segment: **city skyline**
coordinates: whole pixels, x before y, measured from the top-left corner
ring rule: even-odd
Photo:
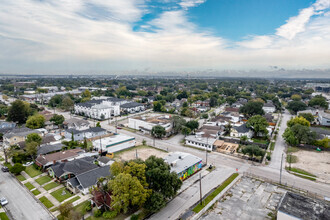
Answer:
[[[22,0],[1,3],[0,14],[0,67],[0,73],[11,74],[83,74],[87,73],[104,74],[154,74],[170,73],[198,75],[200,73],[218,76],[224,76],[273,77],[329,77],[330,39],[330,0],[309,1],[305,0],[263,2],[255,0],[244,1],[240,0],[229,1],[205,0],[168,0],[150,1],[146,0],[90,1],[38,1]]]

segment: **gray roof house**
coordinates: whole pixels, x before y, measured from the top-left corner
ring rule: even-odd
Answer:
[[[79,119],[73,118],[69,119],[68,119],[63,123],[66,127],[66,128],[70,129],[83,130],[88,129],[90,126],[89,122],[86,120]]]
[[[107,133],[106,129],[104,129],[100,127],[93,127],[83,130],[69,129],[65,130],[65,138],[70,139],[72,138],[72,133],[74,137],[75,142],[76,141],[80,141],[84,139],[85,138],[87,139],[96,137],[104,135]]]
[[[37,151],[37,155],[44,155],[55,152],[60,151],[61,151],[64,146],[62,143],[57,143],[53,144],[44,144],[40,145],[40,146]]]
[[[239,138],[243,136],[247,136],[248,138],[252,138],[253,134],[253,133],[252,129],[249,128],[245,125],[247,124],[243,124],[239,126],[234,126],[231,130],[230,136],[234,137],[238,137]]]
[[[128,113],[132,113],[137,112],[144,111],[145,109],[144,105],[140,103],[134,102],[127,102],[129,103],[122,104],[120,107],[121,110]]]
[[[71,178],[68,180],[66,185],[69,190],[75,193],[81,192],[84,194],[88,194],[90,188],[96,185],[99,178],[104,177],[110,176],[110,166],[102,166],[104,167],[99,167],[77,175],[75,177]]]

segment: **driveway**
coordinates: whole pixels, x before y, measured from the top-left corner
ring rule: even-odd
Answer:
[[[0,196],[6,198],[9,203],[5,207],[9,213],[9,216],[16,220],[47,220],[52,219],[51,215],[47,212],[41,204],[37,203],[35,199],[29,194],[25,188],[19,184],[15,178],[8,173],[4,173],[0,170]]]

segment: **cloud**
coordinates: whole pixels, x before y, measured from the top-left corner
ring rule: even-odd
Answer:
[[[93,72],[100,73],[137,72],[147,70],[151,73],[169,71],[200,72],[211,69],[213,74],[227,74],[222,70],[243,70],[248,69],[269,70],[269,66],[279,66],[286,69],[319,68],[330,68],[330,26],[329,1],[322,0],[318,1],[309,7],[301,10],[297,16],[288,19],[274,34],[258,36],[248,36],[242,41],[234,42],[215,35],[211,32],[203,31],[195,24],[189,21],[187,9],[203,4],[204,0],[161,0],[170,3],[175,2],[180,5],[181,9],[172,6],[141,26],[139,31],[133,31],[134,24],[140,21],[144,15],[149,13],[148,0],[114,0],[110,1],[96,0],[85,1],[81,0],[46,0],[42,1],[26,0],[17,0],[1,2],[0,13],[0,62],[1,72],[52,73],[80,73]]]

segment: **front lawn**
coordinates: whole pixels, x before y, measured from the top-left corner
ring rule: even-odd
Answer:
[[[42,197],[39,199],[48,209],[54,206],[44,195],[43,197]]]
[[[31,165],[27,167],[26,166],[25,172],[32,178],[37,176],[41,174],[42,174],[42,172],[38,170],[32,165]]]
[[[35,188],[30,182],[28,182],[24,184],[30,191]]]
[[[55,198],[60,202],[61,202],[73,196],[68,190],[63,187],[51,193],[51,195]],[[65,193],[64,195],[62,194],[64,189]]]
[[[85,214],[87,213],[86,209],[84,208],[91,203],[89,200],[87,200],[83,202],[74,207],[74,210],[84,215]]]
[[[43,187],[44,189],[48,191],[49,190],[54,188],[60,185],[61,184],[54,182],[52,182],[48,184]]]
[[[15,177],[17,178],[17,179],[22,182],[23,181],[27,179],[24,177],[25,176],[19,175]]]
[[[0,219],[3,220],[10,220],[8,217],[5,212],[1,212],[0,215]]]
[[[38,189],[34,189],[36,190],[31,191],[35,196],[40,194],[41,193]]]
[[[266,144],[267,145],[269,143],[267,139],[261,138],[252,138],[253,142],[255,143]]]
[[[46,183],[51,181],[52,179],[48,176],[43,176],[35,180],[39,185],[42,185]]]
[[[66,202],[64,203],[72,203],[80,199],[80,196],[77,196],[73,198]],[[56,207],[52,209],[49,211],[54,212],[58,210],[58,207]]]

